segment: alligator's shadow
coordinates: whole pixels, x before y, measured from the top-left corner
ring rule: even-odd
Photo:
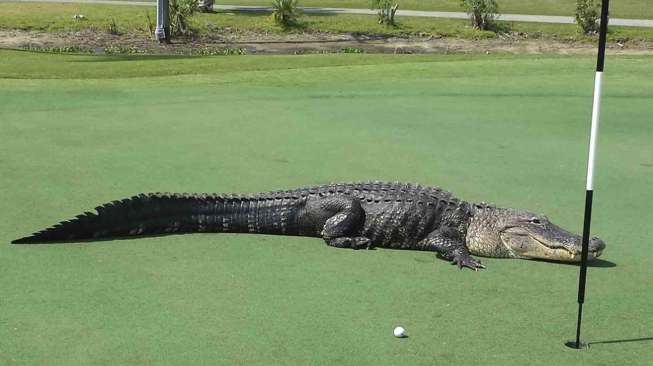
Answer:
[[[54,241],[46,241],[40,242],[36,241],[27,245],[52,244],[63,244],[67,243],[71,244],[80,243],[98,243],[121,240],[130,240],[144,238],[153,238],[174,235],[191,235],[191,233],[162,233],[158,234],[136,235],[118,237],[111,237],[87,239],[64,240]],[[612,268],[617,266],[617,264],[613,262],[601,259],[594,259],[588,262],[588,267],[597,268]],[[564,262],[541,259],[529,259],[535,261],[552,263],[564,265],[580,266],[580,263],[576,262]],[[436,252],[436,258],[447,261],[443,256]],[[375,249],[374,247],[369,249]]]
[[[19,243],[13,243],[21,246],[44,245],[78,244],[108,244],[105,242],[129,240],[135,240],[147,238],[155,238],[176,235],[186,235],[197,234],[195,233],[160,233],[158,234],[134,235],[111,237],[94,238],[84,239],[40,240],[42,241],[36,240],[27,244]]]
[[[601,259],[594,259],[588,262],[588,267],[599,268],[613,268],[617,266],[617,264],[613,262]],[[580,262],[564,262],[551,260],[541,259],[526,259],[532,261],[550,263],[563,265],[580,266]],[[439,259],[446,261],[449,261],[442,256],[438,252],[435,256]],[[478,257],[482,261],[484,257]]]

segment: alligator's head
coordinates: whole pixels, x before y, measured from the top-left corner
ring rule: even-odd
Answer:
[[[475,205],[472,210],[473,216],[468,227],[466,242],[468,248],[472,254],[491,257],[502,257],[551,260],[566,262],[580,262],[582,248],[580,236],[567,231],[549,221],[547,217],[537,214],[525,211],[492,207],[485,205]],[[597,237],[592,237],[589,243],[588,259],[593,259],[600,256],[605,247],[605,243]]]

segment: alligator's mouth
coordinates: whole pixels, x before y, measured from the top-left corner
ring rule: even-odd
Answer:
[[[549,231],[530,230],[524,227],[517,226],[508,228],[501,233],[501,238],[505,246],[514,256],[519,258],[548,260],[566,262],[580,262],[582,255],[581,237],[556,227],[555,228],[549,227]],[[589,245],[588,259],[594,259],[600,256],[605,248],[605,244],[599,238],[591,238]]]
[[[540,259],[546,259],[569,262],[581,262],[582,247],[580,243],[578,248],[575,246],[571,248],[565,247],[553,247],[537,237],[533,237],[544,249],[542,252],[545,258],[537,258]],[[590,248],[588,255],[589,260],[597,258],[602,254],[604,247],[598,247],[596,248]]]

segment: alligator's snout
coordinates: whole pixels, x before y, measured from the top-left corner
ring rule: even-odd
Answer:
[[[604,241],[597,237],[592,237],[589,242],[589,252],[591,253],[593,257],[597,257],[601,255],[602,251],[605,249],[606,245]]]
[[[541,259],[566,262],[580,262],[582,255],[582,237],[566,230],[554,224],[545,216],[525,211],[507,209],[480,207],[474,213],[473,220],[468,229],[467,235],[468,247],[474,254],[520,258]],[[592,237],[588,244],[588,259],[592,260],[600,256],[606,247],[605,242],[597,237]]]

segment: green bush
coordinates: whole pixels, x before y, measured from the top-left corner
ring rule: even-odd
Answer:
[[[272,16],[276,24],[286,27],[290,26],[296,23],[296,21],[300,14],[297,4],[297,0],[274,0],[272,5],[273,9]]]
[[[108,33],[114,35],[119,35],[120,33],[118,26],[116,22],[115,18],[111,18],[106,27],[107,34]]]
[[[372,8],[378,10],[378,23],[381,24],[391,25],[395,26],[395,14],[398,8],[398,4],[393,2],[392,0],[372,0],[371,4]]]
[[[198,11],[198,4],[197,0],[170,0],[169,6],[170,16],[170,32],[172,36],[187,35],[194,33],[194,32],[189,23],[189,18]]]
[[[146,26],[150,35],[153,36],[155,33],[155,28],[156,28],[155,24],[152,20],[149,14],[150,13],[146,11],[145,14],[146,22]]]
[[[497,2],[494,0],[461,0],[461,5],[470,17],[472,25],[475,29],[486,30],[491,30],[496,28],[495,18],[499,15],[499,10]]]
[[[576,0],[576,8],[575,19],[580,31],[585,34],[592,34],[597,33],[599,26],[598,20],[600,15],[599,4],[599,0]]]

